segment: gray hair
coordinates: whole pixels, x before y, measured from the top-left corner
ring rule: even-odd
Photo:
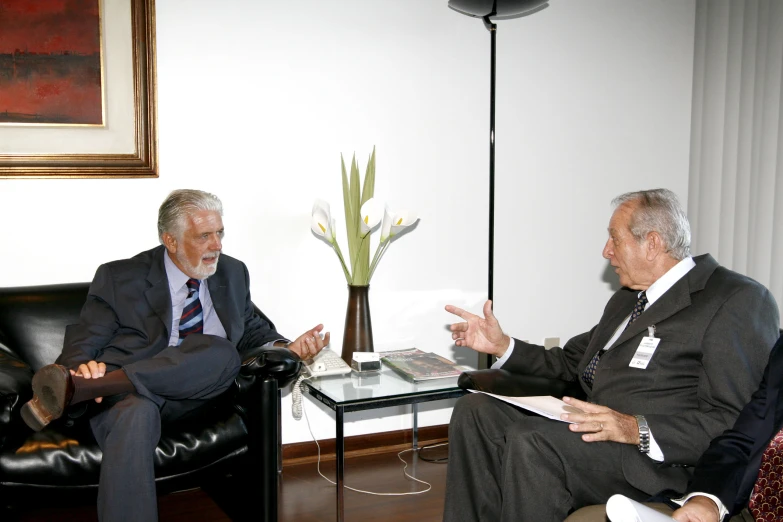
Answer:
[[[643,241],[651,231],[657,232],[661,235],[667,252],[675,259],[679,261],[690,255],[691,232],[688,218],[677,197],[673,192],[667,189],[655,189],[625,193],[615,198],[612,202],[615,208],[625,203],[637,203],[628,226],[635,239],[639,242]]]
[[[159,239],[163,244],[163,233],[171,233],[176,239],[181,240],[185,227],[185,218],[197,211],[217,211],[222,217],[223,213],[223,207],[219,198],[213,194],[198,190],[180,189],[171,192],[160,206],[157,223]]]

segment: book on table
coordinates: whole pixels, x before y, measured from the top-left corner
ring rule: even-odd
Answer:
[[[448,359],[432,352],[424,352],[416,348],[382,352],[380,353],[382,362],[396,372],[408,380],[414,382],[458,376],[464,369]]]

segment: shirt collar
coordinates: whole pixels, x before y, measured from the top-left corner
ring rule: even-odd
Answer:
[[[654,303],[658,299],[678,281],[686,275],[690,270],[696,266],[693,258],[689,256],[680,261],[655,282],[646,290],[646,294],[648,301],[648,307]]]
[[[167,250],[164,254],[164,264],[171,292],[173,294],[182,289],[186,284],[190,277],[180,270],[171,259]]]

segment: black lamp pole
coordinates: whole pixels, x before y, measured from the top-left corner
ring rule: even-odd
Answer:
[[[495,100],[496,78],[496,39],[497,25],[491,22],[488,15],[483,18],[485,26],[490,33],[491,38],[490,81],[490,114],[489,153],[489,205],[488,258],[488,298],[494,302],[493,286],[494,276],[494,219],[495,201],[494,197],[495,193]],[[492,365],[491,356],[486,355],[486,366],[482,365],[480,360],[479,367],[488,367]]]
[[[496,40],[497,26],[492,20],[517,18],[533,14],[547,7],[549,0],[448,0],[448,7],[468,16],[482,18],[485,26],[490,33],[491,41],[490,74],[490,88],[489,183],[488,264],[488,298],[494,302],[494,222],[495,200],[495,100],[496,78]],[[483,355],[479,354],[478,369],[489,368],[493,363],[491,355]]]

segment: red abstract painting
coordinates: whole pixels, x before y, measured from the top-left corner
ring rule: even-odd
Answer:
[[[53,124],[88,124],[99,125],[103,123],[101,57],[99,0],[0,0],[0,123]]]

